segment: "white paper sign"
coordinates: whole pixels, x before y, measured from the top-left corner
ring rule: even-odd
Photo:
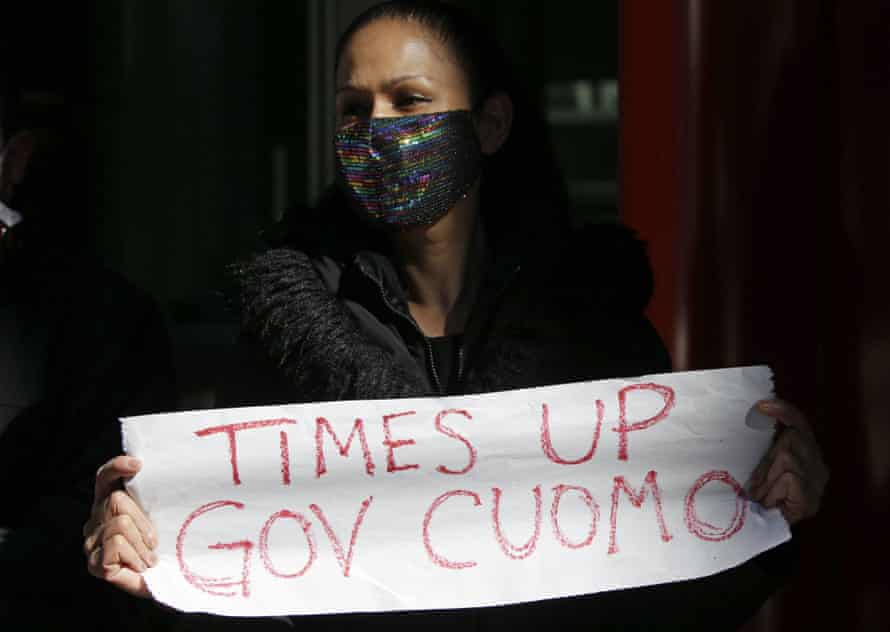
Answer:
[[[791,538],[788,527],[778,510],[767,511],[746,499],[742,487],[771,442],[771,431],[752,421],[751,405],[773,393],[770,369],[755,367],[581,383],[474,396],[327,403],[190,412],[123,419],[125,450],[145,463],[129,488],[149,514],[159,533],[159,564],[144,575],[155,598],[177,609],[231,615],[273,615],[458,608],[504,604],[589,593],[700,577],[733,567]]]

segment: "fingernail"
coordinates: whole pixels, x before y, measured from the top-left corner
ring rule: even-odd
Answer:
[[[147,538],[147,543],[149,547],[154,548],[156,547],[157,543],[157,536],[153,533],[148,533]]]
[[[149,562],[150,566],[154,566],[158,563],[158,558],[157,554],[153,552],[149,552]]]
[[[127,461],[127,465],[129,469],[134,470],[138,470],[141,466],[141,461],[137,458],[129,458]]]

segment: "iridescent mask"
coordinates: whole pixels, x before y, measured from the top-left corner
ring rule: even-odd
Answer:
[[[470,111],[459,110],[446,112],[391,118],[374,118],[349,124],[336,134],[335,145],[340,181],[359,210],[376,222],[397,227],[431,225],[446,214],[459,200],[467,195],[481,173],[482,154]]]

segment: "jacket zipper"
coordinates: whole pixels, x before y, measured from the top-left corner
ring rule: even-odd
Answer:
[[[504,295],[513,283],[521,269],[521,265],[517,265],[513,270],[509,279],[507,279],[499,290],[489,314],[489,320],[493,317]],[[462,341],[459,347],[458,352],[458,364],[457,377],[456,381],[458,388],[462,388],[463,384],[462,382],[465,365],[465,347]]]
[[[427,354],[434,385],[440,396],[446,396],[446,392],[442,385],[435,361],[432,345],[412,317],[396,309],[389,301],[383,283],[372,275],[362,266],[363,273],[374,282],[384,303],[391,312],[408,322],[423,339],[427,350]],[[465,356],[465,349],[462,341],[458,348],[458,363],[456,381],[457,385],[462,385]],[[508,281],[500,288],[495,304],[499,303],[505,293],[519,273],[521,266],[517,265]]]
[[[382,300],[389,310],[394,314],[410,323],[417,333],[423,338],[427,351],[428,360],[430,364],[434,385],[440,396],[444,396],[446,394],[442,386],[435,360],[432,345],[416,323],[413,318],[397,309],[389,302],[385,289],[381,281],[372,275],[362,266],[363,273],[377,285]],[[462,356],[462,347],[461,349],[461,358]]]
[[[428,358],[434,383],[440,396],[446,395],[445,391],[442,386],[436,365],[432,345],[427,337],[423,336],[428,352]]]

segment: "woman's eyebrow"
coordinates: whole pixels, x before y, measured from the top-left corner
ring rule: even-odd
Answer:
[[[391,89],[400,83],[412,80],[420,79],[430,81],[429,77],[419,74],[413,75],[405,75],[393,78],[383,82],[381,87],[385,90]],[[337,88],[336,92],[339,93],[345,91],[360,91],[364,89],[349,83],[347,83]]]
[[[414,75],[406,75],[397,77],[384,82],[383,87],[386,89],[390,89],[400,83],[405,82],[411,80],[420,79],[424,80],[429,81],[429,77],[419,74]]]

